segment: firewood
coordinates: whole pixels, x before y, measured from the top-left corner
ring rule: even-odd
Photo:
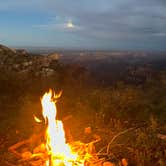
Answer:
[[[22,158],[22,154],[15,150],[17,149],[23,145],[30,143],[30,139],[28,139],[23,141],[22,141],[15,144],[9,147],[8,150],[14,154],[17,158]]]
[[[115,164],[111,162],[105,162],[104,161],[103,166],[115,166]]]
[[[40,159],[36,161],[30,161],[29,163],[33,166],[44,166],[45,161],[44,163],[43,160]]]
[[[7,161],[5,161],[6,166],[18,166],[14,164]]]
[[[24,159],[30,159],[32,155],[32,153],[28,151],[27,151],[23,153],[22,152],[21,157]]]
[[[41,144],[35,148],[34,147],[33,153],[36,154],[34,153],[45,152],[46,151],[46,147],[45,144],[41,143],[43,144]]]
[[[128,166],[128,163],[126,159],[124,157],[121,162],[122,164],[122,166]]]

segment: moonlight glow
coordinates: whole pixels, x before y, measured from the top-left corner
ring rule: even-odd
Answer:
[[[67,28],[71,28],[70,29],[75,27],[73,23],[71,22],[73,21],[68,21],[67,26],[66,24]]]

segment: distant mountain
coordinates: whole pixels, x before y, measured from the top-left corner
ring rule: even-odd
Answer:
[[[78,64],[87,68],[99,82],[110,85],[110,84],[119,80],[136,84],[140,84],[154,76],[156,72],[166,70],[166,52],[154,52],[120,51],[73,51],[68,52],[64,51],[60,53],[62,54],[59,58],[59,59],[62,63],[71,64]]]

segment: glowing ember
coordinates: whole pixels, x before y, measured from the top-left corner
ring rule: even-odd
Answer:
[[[65,134],[62,121],[58,120],[56,120],[57,111],[56,106],[56,99],[60,97],[61,93],[57,95],[51,90],[49,92],[44,94],[41,100],[43,117],[44,117],[45,121],[46,124],[48,125],[46,131],[46,147],[48,154],[50,157],[51,158],[46,161],[46,166],[57,166],[59,165],[72,166],[74,162],[77,162],[79,157],[76,153],[72,152],[70,145],[69,145],[66,143]],[[79,160],[79,165],[83,165],[84,164],[80,161]],[[34,118],[37,120],[40,120],[38,119]]]
[[[34,115],[33,114],[34,119],[37,123],[41,123],[43,121],[41,120],[37,117]]]

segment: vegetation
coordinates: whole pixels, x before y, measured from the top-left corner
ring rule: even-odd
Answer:
[[[52,61],[49,66],[56,71],[53,76],[44,77],[40,75],[36,76],[34,74],[35,67],[33,70],[23,77],[20,77],[17,72],[5,69],[4,68],[0,70],[0,118],[1,122],[0,135],[0,144],[1,148],[0,153],[0,158],[8,156],[7,148],[14,143],[24,138],[26,138],[38,132],[42,127],[34,122],[33,115],[34,114],[41,118],[41,109],[39,97],[50,88],[54,88],[56,91],[63,90],[63,94],[58,103],[58,116],[61,120],[64,116],[72,115],[76,123],[69,122],[68,126],[70,127],[73,137],[80,140],[83,139],[83,131],[85,127],[91,126],[93,133],[97,133],[102,137],[102,141],[96,146],[96,150],[102,152],[102,153],[107,152],[112,155],[107,159],[113,161],[118,161],[123,158],[128,159],[129,165],[149,166],[154,165],[164,166],[165,162],[166,150],[165,152],[166,143],[164,139],[162,139],[160,135],[165,134],[166,130],[165,120],[166,114],[166,71],[157,71],[156,75],[138,84],[133,83],[120,79],[113,84],[105,85],[98,83],[89,71],[84,67],[77,65],[66,65],[62,64],[57,61]],[[131,128],[132,130],[121,135],[120,135],[112,142],[108,152],[104,146],[107,145],[117,134]],[[124,78],[128,78],[128,72]]]

